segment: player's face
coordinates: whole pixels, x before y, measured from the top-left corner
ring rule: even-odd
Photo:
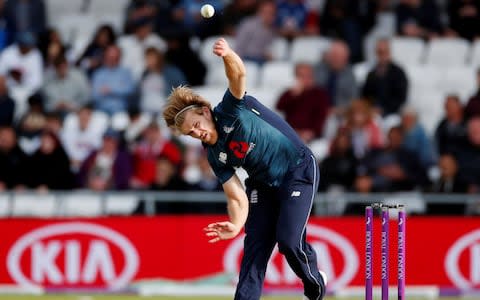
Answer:
[[[192,137],[200,140],[204,143],[212,145],[216,143],[218,137],[213,119],[210,111],[207,107],[203,107],[201,113],[194,110],[190,110],[185,112],[185,116],[184,121],[180,128],[182,134],[193,136]]]

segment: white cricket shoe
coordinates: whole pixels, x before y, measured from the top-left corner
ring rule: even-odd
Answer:
[[[321,275],[325,285],[325,289],[326,288],[328,280],[327,274],[324,272],[319,270],[320,275]],[[310,299],[305,296],[304,295],[302,299],[305,300],[312,300]]]

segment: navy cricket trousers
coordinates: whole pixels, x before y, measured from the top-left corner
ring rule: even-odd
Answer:
[[[289,265],[295,273],[303,282],[305,295],[312,300],[322,299],[325,293],[325,285],[318,271],[316,255],[313,249],[306,241],[306,226],[312,207],[313,199],[318,187],[319,179],[318,167],[314,157],[310,155],[305,157],[304,161],[293,169],[287,174],[280,187],[274,188],[266,186],[247,178],[247,194],[249,198],[249,213],[245,228],[244,255],[242,260],[240,274],[234,300],[260,300],[267,264],[276,243],[278,243],[279,250],[285,257]]]

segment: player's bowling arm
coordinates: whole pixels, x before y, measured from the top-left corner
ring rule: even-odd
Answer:
[[[221,38],[215,42],[213,52],[217,55],[223,58],[226,75],[229,82],[229,89],[233,96],[238,99],[242,99],[245,93],[246,89],[246,71],[245,66],[243,62],[236,52],[232,50],[228,44],[225,39]]]
[[[239,179],[236,175],[233,175],[228,181],[223,184],[223,188],[227,198],[227,208],[230,220],[230,222],[236,226],[238,230],[237,234],[243,227],[247,219],[248,213],[248,199],[245,191]]]

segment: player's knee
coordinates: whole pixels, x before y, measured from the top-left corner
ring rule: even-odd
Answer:
[[[286,255],[288,254],[292,254],[298,251],[299,249],[299,243],[298,241],[294,241],[291,237],[285,236],[281,237],[279,237],[277,241],[279,250],[282,254]]]

